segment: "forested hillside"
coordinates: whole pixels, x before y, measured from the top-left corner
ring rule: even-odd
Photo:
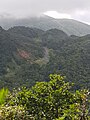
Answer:
[[[49,74],[53,73],[57,73],[66,76],[65,80],[71,82],[75,83],[75,85],[74,89],[78,89],[83,87],[88,88],[90,88],[90,36],[89,34],[85,36],[80,37],[72,35],[70,36],[68,35],[64,32],[60,30],[56,29],[52,29],[45,31],[40,29],[34,28],[30,28],[22,26],[22,27],[18,26],[16,27],[10,28],[9,30],[5,30],[1,28],[0,29],[0,88],[4,87],[8,87],[10,89],[22,86],[30,87],[36,83],[36,81],[49,81],[48,76]]]

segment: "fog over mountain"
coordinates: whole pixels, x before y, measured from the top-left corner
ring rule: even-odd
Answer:
[[[39,1],[33,0],[4,0],[2,1],[0,0],[0,56],[0,87],[8,86],[11,90],[14,87],[19,87],[20,85],[24,85],[29,87],[33,85],[37,81],[41,81],[45,80],[48,81],[48,75],[51,73],[58,73],[66,76],[68,81],[75,82],[77,88],[84,87],[90,87],[90,24],[90,1],[86,0],[62,0],[64,1],[56,0],[37,0]]]
[[[4,18],[0,19],[0,25],[5,29],[9,29],[11,27],[16,26],[20,26],[33,27],[38,28],[44,30],[48,30],[54,28],[56,28],[62,30],[68,34],[69,35],[73,35],[82,36],[90,33],[90,26],[81,22],[71,19],[57,19],[44,15],[40,17],[32,17],[20,19],[10,18],[11,17],[7,18]]]
[[[90,0],[0,0],[0,120],[90,120]]]
[[[0,0],[0,26],[1,26],[5,29],[9,29],[10,27],[17,26],[21,26],[36,27],[41,29],[46,30],[53,28],[57,28],[62,30],[68,34],[69,35],[73,34],[76,35],[81,35],[79,36],[85,35],[90,33],[90,25],[89,27],[90,21],[90,1],[88,0],[62,0],[64,1],[58,0],[38,0],[39,1],[33,0],[4,0]],[[86,24],[84,24],[82,23],[86,23]],[[79,20],[80,22],[78,22]]]
[[[37,0],[39,1],[35,0],[0,0],[0,16],[4,17],[5,16],[10,17],[23,18],[33,16],[40,16],[40,15],[45,13],[48,12],[50,13],[50,11],[56,11],[59,15],[63,15],[62,18],[66,16],[67,19],[67,16],[70,16],[70,18],[80,21],[82,21],[86,23],[89,23],[90,25],[90,1],[88,0],[52,0],[54,1],[50,0]],[[57,17],[55,13],[54,16],[55,17]],[[61,16],[60,17],[61,19]]]

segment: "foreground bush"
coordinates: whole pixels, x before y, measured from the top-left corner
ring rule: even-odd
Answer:
[[[5,99],[8,94],[8,89],[4,89],[4,88],[0,90],[0,105],[2,105],[5,101]]]
[[[85,89],[79,91],[79,90],[74,91],[74,92],[71,90],[72,84],[69,83],[64,81],[64,77],[61,76],[56,74],[52,75],[51,73],[50,77],[50,81],[48,82],[38,82],[30,89],[25,88],[25,87],[21,89],[15,90],[10,94],[8,94],[8,96],[6,100],[5,101],[4,106],[1,106],[0,110],[0,114],[1,120],[89,120],[89,91]]]
[[[24,110],[24,107],[18,106],[10,106],[6,107],[8,106],[2,106],[4,107],[0,107],[0,120],[34,120],[34,119],[31,115],[27,115],[29,114]]]
[[[69,83],[64,81],[64,77],[63,77],[59,75],[53,74],[55,75],[50,75],[50,81],[48,82],[37,82],[31,89],[23,88],[17,92],[16,90],[13,95],[11,100],[8,103],[11,105],[22,105],[24,108],[28,113],[28,115],[34,116],[32,117],[36,119],[34,120],[52,120],[58,118],[58,119],[67,120],[77,120],[81,119],[82,120],[82,118],[86,120],[88,116],[88,108],[89,104],[88,101],[89,91],[85,89],[79,91],[77,90],[74,92],[71,91],[72,84]]]
[[[19,120],[24,119],[25,115],[25,111],[23,107],[17,106],[7,106],[9,107],[5,106],[3,107],[1,107],[0,110],[0,120],[12,120],[10,119],[15,120],[13,119],[17,120],[21,119]]]

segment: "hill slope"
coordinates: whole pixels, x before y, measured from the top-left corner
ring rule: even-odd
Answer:
[[[36,18],[26,19],[25,21],[23,18],[23,23],[22,21],[21,25],[25,24],[25,26],[34,27],[39,28],[44,30],[48,30],[51,29],[56,28],[65,32],[69,35],[75,35],[80,36],[85,35],[90,33],[90,26],[81,22],[71,19],[56,19],[46,16],[42,16],[44,17]],[[19,23],[20,25],[20,22]]]
[[[62,75],[66,75],[66,81],[70,81],[75,83],[75,88],[86,87],[90,88],[90,36],[89,34],[85,36],[81,37],[75,36],[69,36],[64,32],[58,29],[53,29],[45,31],[35,28],[30,28],[17,26],[6,31],[1,28],[0,33],[0,61],[0,87],[8,87],[11,89],[14,87],[18,87],[23,85],[29,87],[33,85],[37,81],[41,81],[45,80],[48,81],[48,75],[51,73],[61,73]]]
[[[35,17],[23,19],[3,19],[5,20],[1,19],[0,21],[0,25],[4,28],[7,29],[14,26],[22,26],[33,27],[38,28],[43,30],[47,30],[51,29],[56,28],[65,32],[69,35],[73,35],[82,36],[90,33],[90,26],[81,22],[71,19],[56,19],[46,16],[43,16],[39,17]]]

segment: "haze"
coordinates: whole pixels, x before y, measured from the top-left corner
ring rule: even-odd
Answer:
[[[0,0],[0,19],[6,18],[10,17],[8,18],[25,18],[33,16],[40,16],[44,14],[55,18],[67,18],[72,19],[70,18],[77,20],[90,24],[90,0]]]

